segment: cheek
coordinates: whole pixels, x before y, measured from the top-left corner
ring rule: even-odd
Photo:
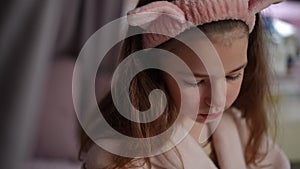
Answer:
[[[241,85],[242,80],[239,81],[239,82],[232,84],[227,84],[226,102],[226,106],[224,107],[228,108],[232,105],[238,96],[240,91]]]
[[[198,89],[188,88],[183,88],[183,89],[180,94],[180,92],[179,88],[169,86],[172,88],[169,88],[171,97],[178,111],[181,108],[188,112],[193,112],[191,111],[195,109],[195,107],[199,107],[199,96],[197,96],[198,92]],[[181,101],[181,96],[184,99],[182,100]]]
[[[169,92],[171,98],[177,109],[179,109],[181,105],[181,97],[180,90],[175,80],[168,75],[164,75],[163,77],[165,81],[166,86]]]
[[[180,83],[176,83],[176,81],[168,75],[166,75],[162,77],[164,77],[165,83],[170,95],[169,96],[171,97],[172,101],[178,111],[179,109],[183,107],[183,109],[187,111],[194,110],[194,109],[199,103],[198,89],[196,88],[189,87],[185,86],[185,84],[178,82]],[[180,88],[179,85],[180,85],[182,90],[180,92]],[[181,96],[184,99],[182,100],[181,101]]]

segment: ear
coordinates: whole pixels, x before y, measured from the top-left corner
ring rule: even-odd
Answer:
[[[249,0],[248,4],[249,10],[249,12],[253,13],[254,14],[255,14],[261,11],[271,5],[274,4],[284,1],[282,0]]]
[[[127,18],[129,25],[134,26],[138,26],[144,29],[145,29],[154,21],[159,17],[164,14],[182,23],[186,22],[184,12],[178,7],[174,4],[167,1],[157,1],[133,10],[128,12],[127,17]]]

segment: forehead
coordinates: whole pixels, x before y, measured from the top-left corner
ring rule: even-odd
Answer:
[[[189,48],[189,46],[184,45],[178,41],[173,41],[168,44],[167,50],[171,51],[186,63],[190,68],[194,72],[202,73],[207,72],[206,69],[211,68],[219,64],[215,62],[213,57],[218,57],[219,60],[223,65],[225,73],[238,67],[246,63],[247,61],[248,36],[241,32],[235,31],[231,31],[233,32],[212,35],[208,35],[208,39],[204,38],[200,39],[196,39],[191,35],[186,34],[181,36],[188,36],[189,40],[193,46],[193,48],[198,50],[197,54]],[[171,60],[166,59],[166,60],[162,62],[165,66],[172,66],[176,69],[180,68]],[[213,47],[211,48],[209,47],[209,43]]]

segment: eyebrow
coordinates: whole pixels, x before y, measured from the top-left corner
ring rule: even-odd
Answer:
[[[229,72],[229,73],[233,73],[245,68],[247,66],[247,62],[245,63],[244,64]]]
[[[245,68],[247,66],[247,62],[238,67],[234,69],[227,73],[225,74],[228,74],[233,73]],[[206,74],[194,73],[192,74],[196,77],[201,77],[199,78],[203,77],[207,77],[210,76]],[[180,72],[179,73],[184,75],[188,75],[188,73]]]

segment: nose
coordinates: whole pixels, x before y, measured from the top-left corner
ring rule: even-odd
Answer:
[[[226,82],[222,80],[212,80],[212,81],[208,87],[205,92],[207,92],[204,97],[204,102],[211,107],[216,107],[221,108],[219,107],[224,107],[226,102],[226,91],[227,87],[226,86]]]

